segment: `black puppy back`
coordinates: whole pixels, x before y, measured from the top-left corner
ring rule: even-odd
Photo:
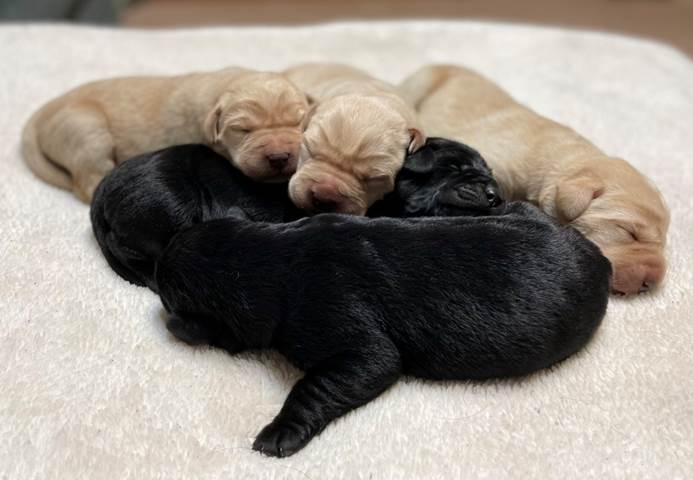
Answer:
[[[307,373],[293,389],[280,413],[259,435],[253,447],[270,455],[285,456],[297,451],[333,419],[371,400],[405,373],[431,379],[479,379],[526,374],[561,360],[583,347],[600,324],[607,305],[610,265],[595,246],[570,227],[562,227],[531,205],[509,204],[500,216],[402,219],[367,219],[327,214],[283,225],[250,222],[239,219],[214,220],[188,229],[176,235],[160,260],[157,275],[161,298],[172,319],[171,332],[190,343],[210,341],[232,352],[253,348],[275,348]]]

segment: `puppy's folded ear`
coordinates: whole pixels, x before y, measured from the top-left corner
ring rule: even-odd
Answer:
[[[410,142],[407,151],[410,154],[414,153],[424,146],[426,140],[423,134],[420,129],[416,128],[410,128],[408,129],[410,136]]]
[[[228,102],[226,97],[222,96],[208,115],[204,122],[203,129],[205,135],[210,143],[214,144],[220,141],[224,129],[223,112]]]
[[[304,133],[308,127],[310,122],[316,111],[318,107],[318,103],[310,103],[310,107],[306,113],[304,115],[303,119],[301,123],[301,129]]]
[[[576,219],[586,211],[592,201],[600,196],[604,193],[604,185],[601,180],[591,175],[581,175],[579,176],[562,182],[557,185],[555,195],[555,206],[556,216],[561,220],[565,222],[570,222]]]
[[[435,160],[435,154],[431,148],[423,148],[407,156],[404,163],[403,168],[404,171],[408,171],[419,174],[426,174],[431,172],[433,168]]]

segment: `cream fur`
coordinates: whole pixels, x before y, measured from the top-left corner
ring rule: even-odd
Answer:
[[[294,170],[300,141],[300,125],[307,110],[305,96],[283,76],[231,67],[219,71],[175,76],[124,77],[96,81],[78,87],[48,102],[31,117],[23,133],[23,153],[28,166],[43,180],[63,188],[72,188],[79,198],[88,203],[100,180],[117,164],[135,155],[178,144],[206,143],[229,158],[249,176],[265,181],[286,180]],[[288,172],[275,172],[264,157],[275,152],[286,152],[294,157]]]
[[[298,65],[283,72],[316,103],[306,126],[296,174],[290,179],[289,192],[294,203],[306,210],[313,210],[315,198],[334,203],[334,211],[363,215],[369,206],[394,188],[394,178],[401,168],[407,150],[414,151],[424,144],[425,137],[413,109],[402,100],[395,87],[355,68],[339,64],[322,63]]]
[[[612,287],[616,292],[630,294],[661,284],[666,266],[663,253],[669,222],[669,212],[657,188],[644,176],[624,160],[608,156],[586,139],[567,127],[540,115],[516,101],[490,80],[467,68],[441,65],[424,67],[407,78],[400,87],[404,97],[417,108],[421,121],[430,135],[451,138],[465,142],[479,150],[490,164],[507,198],[532,201],[562,221],[574,225],[599,246],[615,267]]]

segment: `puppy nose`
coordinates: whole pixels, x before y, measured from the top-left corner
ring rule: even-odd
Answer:
[[[502,197],[494,190],[489,189],[485,192],[487,200],[488,200],[489,206],[494,207],[500,205],[503,201]]]
[[[279,171],[283,170],[289,162],[290,157],[289,153],[284,152],[282,153],[275,153],[266,155],[266,159],[272,169]]]
[[[329,200],[320,200],[317,196],[313,195],[312,200],[312,206],[316,211],[324,213],[328,213],[336,211],[338,205],[336,202]]]
[[[664,263],[654,263],[649,265],[645,264],[636,265],[616,265],[612,280],[612,290],[618,293],[627,295],[630,294],[645,293],[655,289],[660,282],[664,274]]]
[[[311,189],[311,205],[316,211],[325,213],[337,211],[343,198],[336,185],[328,184],[316,184]]]

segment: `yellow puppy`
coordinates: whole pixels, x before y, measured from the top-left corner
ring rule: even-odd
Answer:
[[[394,86],[375,79],[364,72],[347,66],[331,64],[308,64],[289,69],[284,73],[316,103],[308,116],[296,173],[290,180],[289,193],[294,203],[302,209],[313,212],[336,212],[363,215],[369,206],[394,188],[394,179],[403,164],[406,153],[415,151],[423,145],[425,139],[414,112],[397,94]]]
[[[571,129],[541,116],[517,102],[492,82],[472,71],[454,66],[428,66],[414,73],[400,87],[406,99],[416,105],[422,123],[430,135],[452,138],[467,143],[480,151],[494,171],[495,176],[508,199],[526,199],[535,203],[548,213],[574,226],[600,247],[614,267],[612,290],[626,294],[648,291],[661,281],[665,272],[664,248],[669,221],[668,211],[656,187],[626,161],[608,156]]]
[[[22,142],[24,159],[37,176],[50,183],[66,189],[72,189],[81,200],[89,202],[95,188],[103,177],[117,164],[135,155],[177,144],[205,143],[228,158],[249,177],[266,182],[286,180],[295,170],[301,136],[301,124],[308,109],[306,96],[282,75],[251,71],[239,68],[230,68],[219,71],[167,77],[133,77],[109,79],[83,85],[49,102],[33,115],[24,129]]]

